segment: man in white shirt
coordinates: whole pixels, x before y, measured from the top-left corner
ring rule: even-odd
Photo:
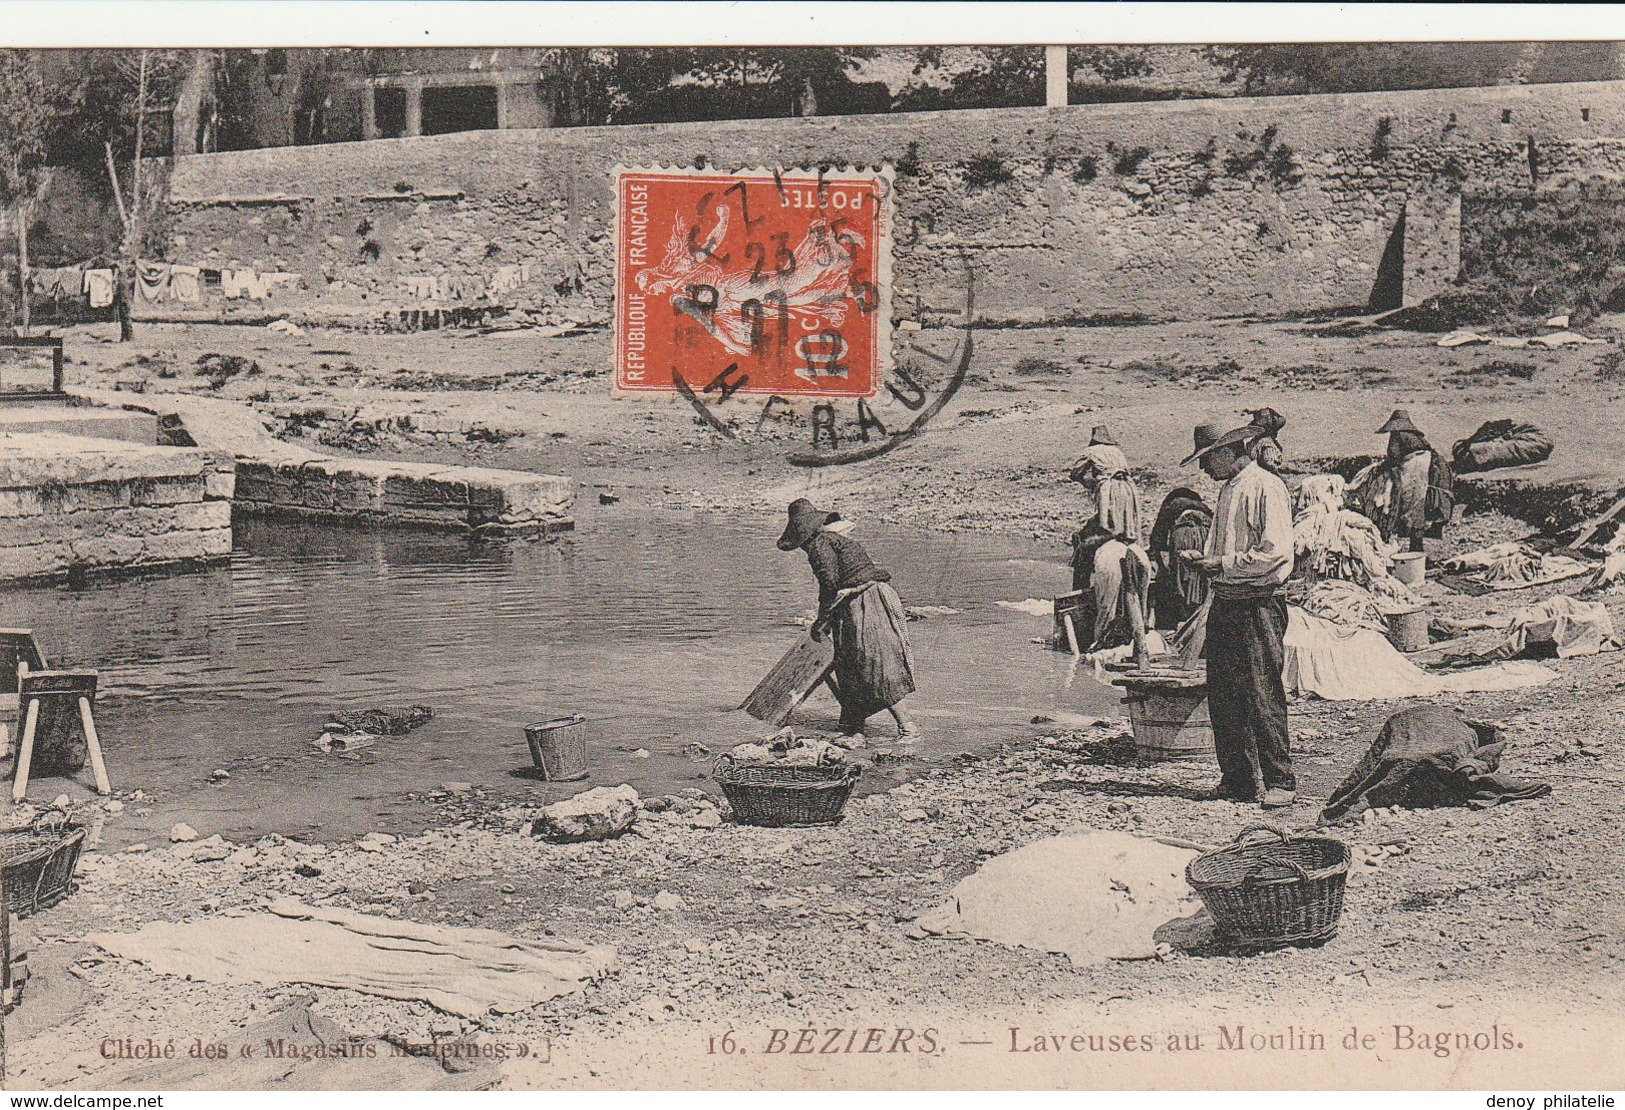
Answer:
[[[1283,677],[1287,609],[1282,590],[1293,569],[1292,501],[1282,480],[1252,460],[1249,449],[1264,430],[1251,426],[1232,430],[1184,462],[1199,458],[1207,474],[1222,484],[1205,553],[1189,550],[1181,555],[1213,577],[1205,647],[1209,707],[1221,776],[1218,795],[1236,801],[1260,801],[1265,809],[1289,807],[1296,799]]]

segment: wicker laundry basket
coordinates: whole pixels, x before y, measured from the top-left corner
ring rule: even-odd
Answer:
[[[1231,845],[1201,854],[1188,863],[1185,875],[1210,912],[1222,937],[1240,947],[1257,949],[1322,943],[1337,933],[1352,853],[1344,842],[1325,837],[1293,836],[1272,825],[1252,825],[1242,830]]]
[[[738,763],[731,755],[722,755],[714,766],[714,778],[721,787],[739,823],[767,827],[784,827],[834,824],[838,822],[860,774],[860,768],[854,764],[834,763],[814,765],[754,764]]]
[[[61,814],[46,813],[28,827],[0,830],[0,866],[3,870],[5,902],[10,911],[23,918],[59,902],[73,889],[73,880],[86,832],[83,826],[70,822]]]

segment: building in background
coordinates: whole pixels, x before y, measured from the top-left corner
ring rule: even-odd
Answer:
[[[345,76],[344,83],[359,108],[358,132],[363,139],[393,138],[492,129],[553,127],[554,111],[546,91],[551,66],[547,50],[527,48],[439,49],[368,51],[363,62],[366,71]]]

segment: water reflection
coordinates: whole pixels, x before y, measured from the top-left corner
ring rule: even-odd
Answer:
[[[50,660],[102,670],[101,719],[116,780],[149,789],[199,784],[214,767],[245,768],[265,776],[261,795],[234,780],[233,828],[272,829],[283,814],[260,812],[276,796],[323,825],[368,817],[354,802],[456,779],[500,783],[527,757],[520,729],[531,721],[578,711],[594,719],[594,779],[656,788],[693,782],[697,770],[681,750],[696,739],[714,748],[741,740],[754,725],[729,712],[794,638],[790,620],[814,607],[816,591],[803,556],[776,551],[777,521],[737,521],[684,514],[605,511],[584,516],[576,533],[545,540],[487,540],[265,521],[242,522],[229,566],[196,573],[4,592],[0,624],[33,627]],[[1024,731],[1031,714],[1049,709],[1112,710],[1112,696],[1082,677],[1068,690],[1066,660],[1031,644],[1047,622],[998,609],[996,599],[1052,595],[1066,587],[1066,568],[1034,558],[1033,549],[985,538],[902,534],[865,527],[863,541],[893,572],[906,603],[951,606],[964,612],[911,624],[928,752],[943,755]],[[310,748],[326,713],[374,704],[434,705],[440,715],[429,727],[343,762]],[[833,718],[833,703],[810,703],[812,719]]]

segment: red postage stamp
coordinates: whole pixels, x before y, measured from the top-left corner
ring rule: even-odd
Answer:
[[[621,393],[656,394],[681,390],[824,398],[870,398],[879,391],[890,352],[890,177],[886,172],[753,170],[730,173],[690,170],[617,170],[615,387]]]

